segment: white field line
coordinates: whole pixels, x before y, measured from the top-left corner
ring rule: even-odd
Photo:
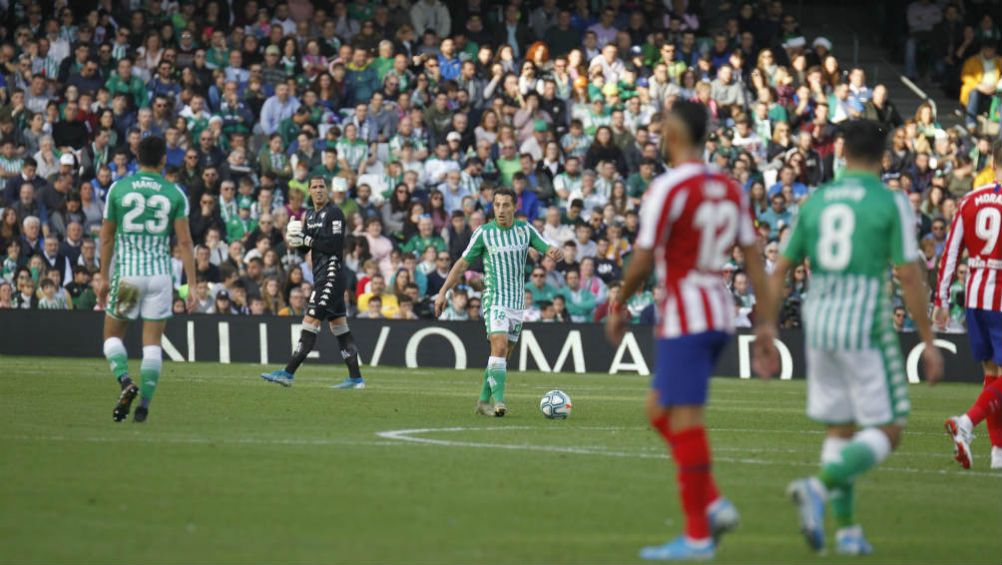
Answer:
[[[530,444],[504,444],[436,439],[416,436],[431,433],[440,433],[478,431],[545,429],[528,426],[511,426],[507,427],[453,427],[392,430],[375,433],[379,437],[398,442],[411,442],[417,444],[453,447],[531,451],[632,458],[653,459],[667,459],[666,453],[657,454],[634,451],[620,451],[580,446],[557,446]],[[878,468],[883,471],[938,475],[967,476],[1002,478],[1002,473],[970,471],[930,470],[906,467],[882,466]],[[750,458],[714,457],[715,462],[772,466],[784,466],[817,467],[816,463],[789,461],[774,461]],[[743,451],[762,453],[762,449],[750,448]]]

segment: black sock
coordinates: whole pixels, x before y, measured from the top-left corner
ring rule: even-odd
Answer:
[[[317,339],[317,333],[304,329],[301,332],[300,340],[285,370],[290,373],[294,374],[299,367],[305,360],[313,349]]]
[[[349,370],[349,376],[353,379],[358,379],[362,378],[359,367],[357,349],[351,333],[347,332],[337,336],[342,356]]]
[[[119,378],[118,381],[122,390],[123,390],[133,383],[127,374]]]

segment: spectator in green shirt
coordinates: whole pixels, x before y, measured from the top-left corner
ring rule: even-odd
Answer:
[[[576,269],[567,270],[566,277],[567,286],[559,291],[564,298],[566,303],[566,309],[570,316],[572,322],[582,323],[591,321],[593,316],[596,303],[595,297],[588,291],[580,287],[580,272]]]
[[[501,155],[496,161],[497,166],[499,171],[501,184],[506,187],[512,187],[513,175],[521,170],[521,160],[516,150],[516,146],[513,140],[503,141],[500,149]]]
[[[558,292],[554,287],[546,282],[546,270],[540,267],[533,268],[530,278],[530,282],[525,286],[525,290],[531,294],[533,303],[538,306],[545,302],[551,302]]]
[[[278,128],[278,133],[281,137],[284,145],[288,147],[296,140],[304,124],[308,123],[310,116],[310,110],[305,106],[300,106],[292,115],[292,116],[281,121]]]
[[[240,202],[237,216],[232,216],[226,220],[227,242],[239,241],[254,228],[254,223],[251,217],[251,208],[252,204],[248,199]]]
[[[654,176],[655,164],[653,160],[649,159],[645,159],[640,162],[639,171],[631,174],[626,181],[627,193],[634,205],[639,205],[641,199]]]
[[[410,238],[401,248],[402,253],[411,253],[419,257],[427,247],[431,246],[435,248],[437,252],[444,252],[448,251],[447,245],[442,237],[434,233],[434,224],[430,217],[424,216],[419,219],[418,224],[418,233]]]
[[[140,78],[132,74],[132,61],[128,58],[124,58],[118,61],[117,66],[116,74],[112,75],[106,82],[105,87],[110,93],[112,97],[119,93],[131,96],[132,104],[134,108],[148,107],[148,93],[145,85]]]
[[[341,170],[337,162],[337,151],[335,147],[331,146],[326,146],[322,152],[321,164],[311,171],[311,175],[322,176],[329,184],[332,179],[340,174]]]

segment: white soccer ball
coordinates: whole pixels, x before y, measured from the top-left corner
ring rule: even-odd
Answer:
[[[544,416],[549,419],[565,419],[571,414],[572,406],[571,398],[564,392],[560,390],[552,390],[544,394],[540,402],[540,410]]]

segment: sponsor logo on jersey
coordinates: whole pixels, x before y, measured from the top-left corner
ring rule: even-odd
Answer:
[[[981,269],[1002,270],[1002,260],[996,259],[984,259],[976,257],[972,257],[968,259],[968,269]]]
[[[340,221],[336,221],[332,222],[332,233],[335,234],[340,234],[342,231],[342,222]]]
[[[522,251],[526,248],[521,245],[489,245],[488,249],[490,253],[513,252]]]

